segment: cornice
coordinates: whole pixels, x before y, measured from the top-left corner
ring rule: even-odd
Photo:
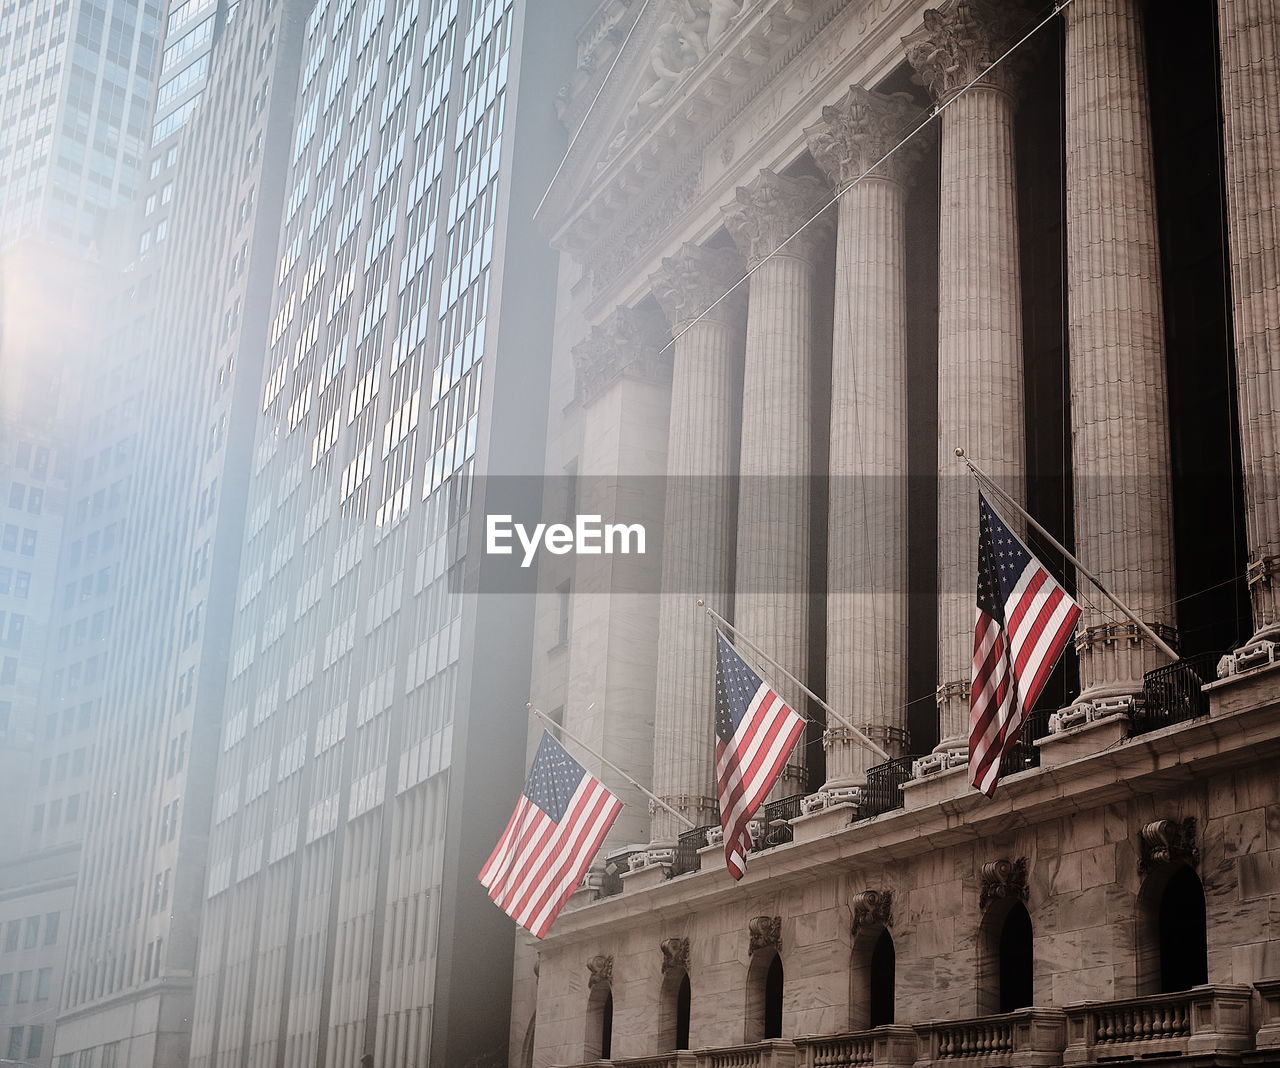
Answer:
[[[718,866],[689,873],[653,887],[566,909],[543,944],[544,953],[617,932],[685,918],[692,912],[735,903],[759,902],[781,891],[814,885],[815,880],[882,867],[914,856],[1028,828],[1080,812],[1124,802],[1137,795],[1167,793],[1202,781],[1206,777],[1280,758],[1280,672],[1279,668],[1206,686],[1213,702],[1210,715],[1129,739],[1126,743],[1053,767],[1032,769],[1004,779],[994,800],[973,791],[917,809],[896,810],[807,841],[790,843],[751,855],[746,877],[736,883]]]

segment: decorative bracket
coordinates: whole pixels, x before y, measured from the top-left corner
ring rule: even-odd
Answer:
[[[852,899],[853,913],[852,933],[855,937],[861,928],[868,925],[890,926],[892,922],[892,891],[878,891],[869,889],[855,895]]]
[[[610,955],[597,955],[587,961],[586,966],[590,974],[588,982],[589,990],[602,983],[611,985],[613,973],[614,956]]]
[[[1200,853],[1196,843],[1197,825],[1195,817],[1188,817],[1182,820],[1162,819],[1150,822],[1140,830],[1141,850],[1139,865],[1140,874],[1145,875],[1159,866],[1184,862],[1194,866],[1199,863]]]
[[[749,953],[753,955],[760,950],[770,947],[781,950],[781,916],[756,916],[749,921]]]
[[[690,946],[690,941],[688,937],[678,938],[674,937],[663,940],[660,944],[660,948],[662,955],[662,970],[664,974],[674,969],[688,970]]]
[[[1026,857],[1021,857],[1014,861],[1003,859],[985,863],[981,867],[981,888],[979,904],[980,909],[985,910],[990,903],[996,900],[1013,900],[1025,903],[1029,899],[1028,876],[1028,862]]]

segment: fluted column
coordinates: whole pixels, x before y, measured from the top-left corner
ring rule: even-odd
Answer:
[[[706,248],[686,243],[676,256],[664,259],[661,270],[650,277],[654,294],[678,337],[675,342],[667,468],[654,742],[654,792],[698,826],[715,823],[714,754],[714,631],[697,598],[727,616],[733,565],[735,513],[731,481],[735,466],[734,400],[735,364],[741,351],[746,286],[714,305],[746,272],[742,257],[733,248]],[[652,805],[650,838],[654,847],[671,845],[684,827],[665,810]]]
[[[952,98],[974,78],[986,76],[953,101],[942,116],[940,195],[938,386],[939,390],[938,643],[940,750],[963,752],[967,747],[976,575],[977,511],[976,490],[953,453],[957,445],[982,464],[991,476],[1019,499],[1024,495],[1025,459],[1021,307],[1012,118],[1011,71],[1007,61],[989,70],[1011,33],[1009,5],[991,0],[952,0],[926,13],[923,27],[905,39],[908,58],[939,102]]]
[[[645,785],[652,781],[653,736],[661,560],[655,546],[646,545],[646,553],[576,555],[573,578],[565,727]],[[577,509],[580,514],[600,514],[606,522],[646,522],[661,514],[660,486],[666,471],[671,365],[661,348],[671,337],[661,313],[620,307],[573,349],[578,400],[583,409]],[[580,751],[573,755],[606,783],[627,805],[610,834],[608,846],[646,841],[649,829],[647,798],[608,768]]]
[[[727,227],[750,264],[759,266],[750,279],[745,347],[736,582],[735,626],[800,679],[807,675],[808,657],[810,498],[807,481],[812,474],[810,424],[814,258],[824,222],[816,221],[783,247],[781,243],[804,225],[823,204],[825,190],[815,178],[792,179],[765,169],[749,186],[738,188],[735,202],[723,210]],[[804,790],[804,747],[800,742],[773,793],[776,798]],[[800,694],[783,678],[763,665],[767,676],[794,708],[804,709]]]
[[[928,141],[919,134],[840,198],[838,206],[831,398],[827,628],[827,699],[894,758],[905,752],[907,606],[906,542],[907,468],[905,230],[907,183]],[[841,186],[860,177],[922,120],[923,114],[906,93],[887,96],[853,85],[836,105],[823,108],[821,121],[805,130],[811,153],[832,181]],[[828,791],[865,784],[865,770],[881,760],[844,728],[831,723],[826,733]]]
[[[1218,0],[1224,105],[1226,185],[1238,399],[1246,496],[1249,581],[1256,638],[1280,636],[1280,94],[1280,10],[1272,0]]]
[[[1137,0],[1077,0],[1065,10],[1067,277],[1076,546],[1077,555],[1114,593],[1163,636],[1174,637],[1173,550],[1167,384],[1153,162],[1143,43]],[[1080,651],[1081,701],[1139,692],[1144,671],[1168,661],[1130,621],[1106,622],[1115,612],[1100,613],[1086,601],[1076,648]]]

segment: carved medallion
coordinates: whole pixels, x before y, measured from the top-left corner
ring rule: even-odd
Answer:
[[[781,949],[781,916],[756,916],[749,921],[749,953],[754,954],[761,949],[770,948]]]
[[[994,900],[1013,900],[1025,903],[1029,898],[1028,879],[1028,858],[1022,857],[1014,861],[1003,859],[983,864],[981,871],[981,890],[979,903],[980,909],[984,909]]]
[[[586,966],[590,974],[588,982],[590,989],[602,983],[611,984],[612,978],[614,959],[612,955],[597,955],[587,961]]]
[[[1198,864],[1200,855],[1196,842],[1197,824],[1195,817],[1188,817],[1182,820],[1160,819],[1147,824],[1140,831],[1141,849],[1139,872],[1144,875],[1162,865],[1179,863]]]
[[[892,891],[878,891],[868,889],[854,896],[851,902],[854,910],[852,932],[855,936],[861,928],[867,925],[890,926],[892,922]]]
[[[688,970],[689,961],[690,941],[687,937],[681,938],[674,937],[663,940],[660,945],[662,956],[662,970],[664,974],[674,969]]]

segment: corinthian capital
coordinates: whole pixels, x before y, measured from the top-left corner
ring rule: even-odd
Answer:
[[[813,219],[829,198],[827,188],[813,177],[789,178],[764,168],[749,185],[736,188],[735,202],[721,209],[727,228],[741,251],[753,265],[776,251],[787,241],[784,254],[811,257],[815,242],[831,224],[826,215]]]
[[[725,299],[720,300],[745,275],[746,267],[742,256],[734,248],[710,248],[686,242],[674,257],[663,257],[661,269],[649,276],[653,294],[674,329],[679,330],[708,311],[712,304],[719,300],[712,314],[724,321],[735,315],[745,293],[745,287],[740,287]]]
[[[600,324],[592,327],[588,337],[573,347],[577,394],[583,406],[591,404],[615,381],[625,375],[663,381],[670,377],[672,361],[660,357],[659,352],[670,338],[670,332],[662,318],[655,311],[620,307]]]
[[[1010,59],[992,70],[991,65],[1010,42],[1018,7],[998,0],[948,0],[938,8],[926,10],[923,17],[923,26],[903,39],[907,59],[924,80],[935,100],[941,102],[980,76],[985,75],[984,84],[1011,91],[1013,87],[1014,69]]]
[[[885,95],[854,84],[836,104],[823,107],[821,121],[804,129],[811,154],[834,183],[844,184],[865,174],[922,122],[925,113],[904,93]],[[928,130],[921,130],[875,169],[874,174],[906,185],[927,145]]]

